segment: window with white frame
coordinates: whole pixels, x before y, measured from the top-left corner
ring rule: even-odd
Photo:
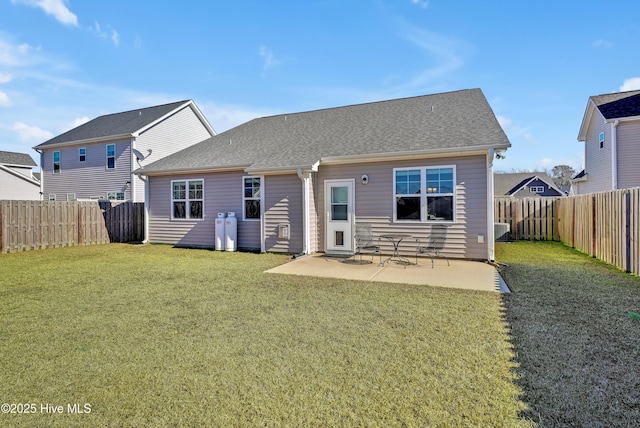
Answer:
[[[261,217],[261,208],[260,204],[261,196],[261,181],[260,177],[243,177],[243,220],[259,220]]]
[[[56,194],[49,194],[48,196],[48,200],[51,201],[56,201]]]
[[[67,193],[66,196],[66,200],[70,202],[72,202],[76,201],[76,194],[74,193]]]
[[[533,193],[543,193],[545,190],[544,186],[530,186],[530,192]]]
[[[53,173],[55,174],[60,173],[60,151],[54,151],[53,154]]]
[[[109,169],[115,169],[115,160],[116,162],[115,153],[115,144],[108,144],[106,147],[106,168]]]
[[[204,198],[203,180],[177,180],[171,182],[172,194],[172,219],[203,219]]]
[[[599,135],[599,145],[600,149],[602,149],[604,148],[604,144],[605,138],[604,132],[601,132]]]
[[[107,199],[111,201],[114,200],[118,201],[125,200],[125,193],[123,192],[108,192],[107,195]]]
[[[85,162],[86,160],[86,148],[84,147],[80,148],[79,148],[78,152],[79,156],[79,162]]]
[[[440,166],[434,167],[400,168],[394,169],[394,221],[411,221],[422,222],[441,221],[450,222],[454,221],[455,203],[455,166]]]

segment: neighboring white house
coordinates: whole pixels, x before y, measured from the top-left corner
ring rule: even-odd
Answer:
[[[189,100],[101,116],[34,147],[41,155],[41,182],[43,198],[49,201],[102,199],[141,202],[145,200],[145,182],[131,172],[137,168],[214,136],[215,132],[193,101]]]
[[[11,200],[41,200],[40,187],[40,183],[32,170],[37,166],[33,159],[28,154],[11,152],[4,151],[0,151],[0,199]]]
[[[137,171],[148,179],[149,197],[147,204],[147,235],[149,242],[201,247],[214,247],[217,213],[235,212],[237,220],[237,247],[272,252],[349,254],[355,252],[355,224],[368,224],[375,237],[390,233],[408,234],[399,248],[402,253],[415,255],[417,238],[426,239],[436,230],[447,232],[443,253],[450,257],[490,260],[494,259],[493,174],[494,154],[507,150],[510,144],[481,90],[471,89],[452,92],[260,118],[250,121],[193,146],[154,162]],[[392,252],[391,242],[382,239],[383,252]]]
[[[578,140],[585,142],[585,169],[577,174],[572,181],[573,194],[582,194],[634,187],[640,187],[640,89],[635,91],[621,92],[593,96],[589,98],[581,126],[579,131]]]

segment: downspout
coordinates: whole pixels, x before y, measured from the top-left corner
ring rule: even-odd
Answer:
[[[493,163],[495,152],[496,151],[492,148],[488,150],[486,159],[487,165],[487,231],[486,235],[487,245],[487,259],[492,262],[496,259],[494,253],[495,249],[494,222],[494,194],[493,171]]]
[[[44,163],[44,155],[43,151],[36,149],[35,149],[40,155],[40,200],[44,200],[44,176],[45,176],[43,167]]]
[[[612,147],[611,146],[612,154],[612,166],[611,164],[612,170],[612,190],[618,190],[618,179],[617,156],[617,127],[619,123],[619,120],[615,120],[615,121],[611,123]]]
[[[145,214],[144,219],[144,238],[142,242],[144,244],[148,244],[149,240],[149,208],[148,204],[149,198],[149,180],[142,177],[142,173],[137,173],[138,178],[145,183],[145,191],[144,210]]]
[[[302,191],[303,195],[302,199],[303,209],[303,242],[302,255],[309,255],[310,239],[310,219],[309,204],[310,196],[309,194],[310,190],[309,181],[310,183],[309,173],[303,175],[302,169],[298,167],[297,174],[302,182]]]

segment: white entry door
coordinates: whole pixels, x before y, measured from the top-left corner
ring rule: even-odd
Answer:
[[[355,182],[352,178],[351,180],[325,180],[326,231],[325,238],[325,250],[328,253],[341,254],[349,254],[354,252],[354,245],[353,229],[354,221],[354,194]]]

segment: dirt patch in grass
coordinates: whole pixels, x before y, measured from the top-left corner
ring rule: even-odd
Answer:
[[[51,426],[522,426],[517,414],[523,409],[514,379],[514,356],[503,317],[500,294],[415,286],[264,274],[265,270],[287,261],[286,255],[226,253],[155,246],[108,245],[92,247],[58,249],[0,256],[0,344],[0,397],[6,402],[66,405],[70,403],[91,404],[91,414],[0,414],[0,425]]]
[[[543,426],[620,427],[637,426],[640,419],[640,322],[631,315],[640,311],[640,278],[629,275],[558,243],[545,243],[516,242],[497,245],[496,260],[509,264],[500,272],[513,293],[505,296],[506,314],[517,356],[519,383],[525,392],[524,400],[529,407],[522,416]]]

